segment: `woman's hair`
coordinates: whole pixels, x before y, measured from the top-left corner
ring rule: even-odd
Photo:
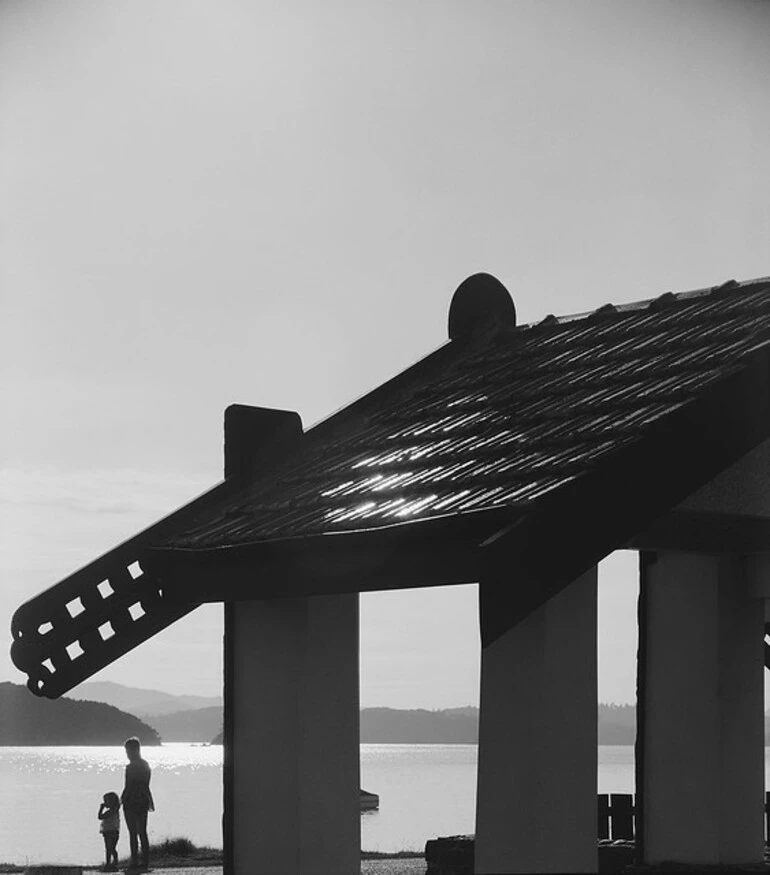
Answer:
[[[104,798],[110,807],[120,807],[120,800],[118,796],[115,792],[109,792],[104,794]]]

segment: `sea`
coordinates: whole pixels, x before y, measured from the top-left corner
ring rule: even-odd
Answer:
[[[49,863],[95,864],[103,860],[103,845],[98,830],[97,810],[104,792],[121,790],[126,757],[122,747],[0,747],[0,863],[34,864]],[[365,744],[361,746],[361,787],[380,796],[379,810],[361,813],[362,849],[376,851],[423,850],[426,840],[439,836],[473,833],[474,827],[477,745]],[[171,743],[143,750],[152,767],[152,786],[156,807],[149,820],[150,842],[185,835],[197,845],[222,847],[222,746]],[[634,793],[633,746],[599,746],[598,793]],[[119,846],[121,856],[127,854],[127,834],[122,830]]]

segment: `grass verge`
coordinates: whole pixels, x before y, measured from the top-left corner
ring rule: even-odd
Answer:
[[[150,865],[154,868],[167,868],[221,866],[223,862],[223,852],[221,848],[199,847],[186,837],[168,837],[151,845],[150,854]],[[400,859],[423,858],[423,852],[414,850],[403,850],[396,852],[363,851],[361,853],[361,860]],[[24,872],[26,867],[8,863],[0,863],[0,875],[16,875]],[[83,866],[84,870],[97,871],[101,868],[101,864],[95,865]],[[118,862],[119,870],[127,867],[129,859],[123,858]]]
[[[413,850],[403,850],[396,852],[379,852],[362,850],[360,859],[365,860],[392,859],[412,859],[424,857],[424,852]]]

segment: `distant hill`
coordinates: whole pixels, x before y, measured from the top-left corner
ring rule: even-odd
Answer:
[[[402,743],[425,744],[477,743],[478,731],[478,709],[474,707],[463,707],[443,710],[431,711],[423,709],[405,710],[386,708],[363,708],[360,713],[360,743]],[[212,744],[223,744],[223,738],[221,730],[211,741]]]
[[[210,707],[222,707],[222,697],[209,697],[189,695],[175,695],[156,690],[136,688],[106,681],[81,683],[67,698],[104,702],[125,711],[143,717],[172,714],[186,710],[194,710]]]
[[[367,708],[361,710],[361,743],[449,744],[454,743],[475,744],[478,740],[478,707],[463,707],[432,711],[423,709],[405,710],[386,708]],[[598,709],[598,743],[605,745],[633,745],[636,739],[635,707],[631,705],[611,705],[599,704]],[[222,732],[212,739],[212,744],[222,744]]]
[[[462,707],[458,707],[441,710],[441,713],[448,716],[473,716],[478,714],[478,708],[475,706],[464,706]]]
[[[162,739],[155,730],[133,715],[101,702],[79,701],[63,698],[52,700],[36,697],[23,686],[4,681],[0,686],[0,745],[8,746],[69,745],[122,745],[126,738],[136,735],[144,745],[159,745]]]
[[[146,718],[166,742],[210,742],[215,735],[221,730],[223,721],[223,710],[221,705],[199,709],[180,711],[175,713],[152,716]]]
[[[361,713],[361,743],[477,743],[479,711],[475,706],[434,711],[415,710],[405,711],[384,708],[364,709]],[[632,745],[635,741],[636,728],[635,707],[631,705],[611,705],[599,704],[598,709],[598,743],[605,745]]]
[[[478,739],[478,709],[456,709],[432,711],[422,709],[412,710],[400,710],[388,708],[366,708],[361,711],[360,737],[362,743],[397,743],[420,744],[439,743],[476,744]]]
[[[361,743],[477,743],[478,731],[478,708],[468,706],[437,711],[370,708],[361,710]],[[636,710],[634,705],[598,704],[598,745],[634,745],[636,738]],[[765,744],[770,746],[770,712],[765,718]],[[211,744],[223,744],[221,731],[212,737]],[[214,716],[213,709],[203,709],[209,712],[206,718],[207,722]],[[207,740],[196,736],[192,741]]]
[[[362,743],[409,743],[418,744],[441,743],[478,743],[478,707],[466,707],[430,711],[422,709],[404,710],[385,708],[369,708],[361,710],[361,730],[360,735]],[[599,704],[598,709],[598,743],[605,745],[633,745],[635,741],[635,708],[631,705],[609,705]],[[222,744],[222,734],[220,733],[212,740],[214,744]]]

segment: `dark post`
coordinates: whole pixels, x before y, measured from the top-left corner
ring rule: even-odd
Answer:
[[[224,478],[255,476],[262,464],[278,455],[286,455],[295,447],[302,434],[301,417],[295,412],[233,404],[227,407],[224,416]]]
[[[626,840],[634,839],[633,804],[633,796],[630,794],[611,794],[610,799],[610,812],[612,824],[612,839],[617,840],[621,839]]]
[[[656,561],[657,555],[650,551],[641,551],[639,555],[639,592],[637,609],[638,627],[636,706],[635,775],[636,792],[635,797],[635,865],[644,865],[644,821],[645,807],[644,785],[645,763],[644,752],[646,685],[647,637],[647,601],[648,597],[647,578],[648,567]]]
[[[610,838],[609,819],[609,794],[599,794],[597,797],[598,831],[598,840],[607,840]]]
[[[270,462],[294,451],[302,436],[302,422],[296,412],[267,409],[234,404],[225,409],[224,422],[224,474],[226,479],[255,479],[269,466]],[[233,845],[235,839],[233,822],[234,788],[234,710],[236,706],[233,695],[235,670],[234,647],[234,613],[237,609],[237,602],[224,602],[224,639],[223,778],[223,875],[235,875]]]

